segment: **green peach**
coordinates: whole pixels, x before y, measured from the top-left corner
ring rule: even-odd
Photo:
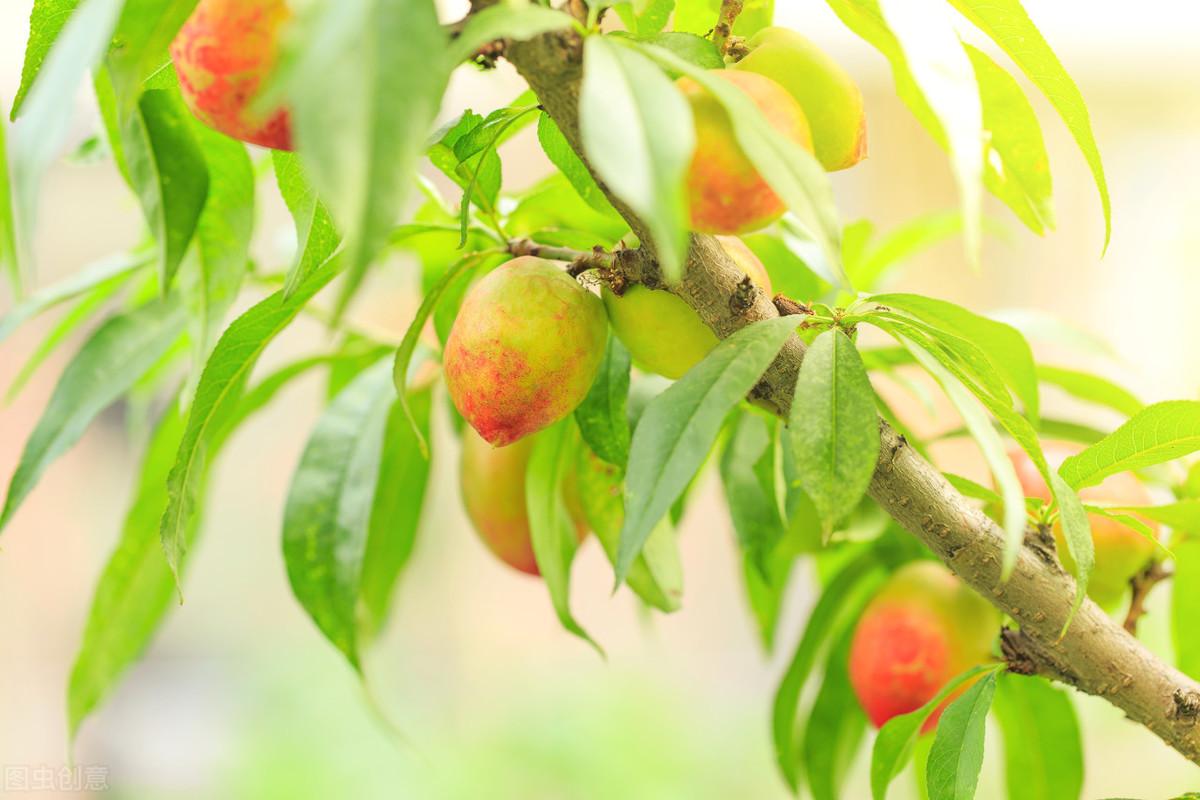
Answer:
[[[443,360],[446,383],[454,405],[472,427],[493,445],[504,446],[546,427],[570,414],[588,393],[600,366],[608,332],[603,303],[556,264],[527,255],[505,263],[477,282],[466,295],[448,337]]]
[[[781,84],[802,108],[809,124],[816,157],[827,170],[839,170],[855,165],[867,155],[866,126],[862,93],[850,75],[836,62],[803,35],[784,28],[772,27],[759,31],[747,43],[750,53],[731,68],[771,78]]]
[[[1001,622],[999,613],[942,565],[931,561],[909,563],[896,572],[865,608],[853,634],[849,665],[851,683],[859,702],[873,723],[880,727],[895,716],[915,710],[930,700],[948,681],[969,668],[988,661]],[[943,703],[926,722],[924,730],[932,730],[946,705],[967,687],[962,687]]]
[[[679,378],[709,353],[719,340],[687,303],[670,292],[633,284],[619,297],[605,287],[602,293],[614,331],[629,350],[640,368],[674,379]],[[754,283],[770,296],[771,290],[770,280],[764,265],[743,242],[735,237],[719,236],[718,240],[735,264],[752,279]]]
[[[686,178],[692,230],[713,234],[738,234],[753,231],[779,219],[787,207],[756,169],[737,141],[732,124],[723,105],[696,81],[685,77],[676,80],[677,85],[689,103],[693,113],[697,145]],[[752,100],[772,127],[812,152],[812,140],[804,112],[794,98],[775,80],[750,72],[726,70],[711,70],[713,77],[733,83]]]

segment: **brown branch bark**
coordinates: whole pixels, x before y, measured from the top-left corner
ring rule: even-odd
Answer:
[[[719,52],[723,55],[727,53],[732,39],[732,31],[738,17],[743,10],[744,0],[723,0],[717,21],[714,27],[712,38]]]
[[[1200,763],[1200,685],[1156,657],[1093,603],[1087,600],[1064,635],[1060,636],[1071,607],[1076,584],[1047,549],[1025,546],[1007,583],[999,581],[1004,538],[1001,528],[960,494],[891,427],[881,420],[882,450],[869,493],[892,517],[925,544],[959,576],[1020,626],[1004,633],[1004,646],[1011,665],[1064,682],[1086,693],[1105,698],[1193,762]],[[670,290],[687,302],[722,339],[748,324],[780,314],[765,292],[740,289],[743,276],[712,237],[693,234],[683,279],[675,286],[663,286],[649,233],[627,206],[609,193],[610,199],[644,244],[641,248],[622,252],[615,266],[627,279]],[[557,33],[510,45],[506,55],[528,82],[581,158],[578,112],[582,49],[577,35]],[[805,346],[793,336],[754,390],[752,399],[786,419]]]

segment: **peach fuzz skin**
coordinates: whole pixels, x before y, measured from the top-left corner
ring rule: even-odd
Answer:
[[[289,115],[286,109],[277,108],[261,116],[250,111],[276,60],[280,30],[290,17],[289,5],[281,0],[201,0],[172,42],[170,50],[185,102],[198,119],[210,127],[235,139],[273,149],[292,150],[292,142]]]
[[[508,261],[478,281],[467,293],[447,340],[443,362],[447,387],[455,407],[485,440],[497,447],[508,445],[569,415],[585,397],[601,364],[607,336],[607,320],[602,302],[552,262],[527,256]]]
[[[695,122],[696,148],[687,176],[687,192],[693,230],[704,233],[734,235],[754,231],[778,219],[786,211],[786,206],[754,167],[737,142],[731,122],[723,106],[694,80],[685,77],[677,80],[676,84],[690,104]],[[774,129],[811,152],[813,148],[808,123],[800,106],[792,96],[774,80],[754,73],[729,70],[712,70],[713,77],[730,82],[747,94]]]
[[[849,665],[851,684],[863,710],[877,728],[896,716],[915,710],[933,698],[948,681],[970,668],[990,660],[991,645],[1000,627],[1000,614],[941,564],[921,560],[904,566],[894,574],[864,610],[853,635]],[[965,684],[945,700],[924,723],[923,731],[933,730],[945,707],[966,688]]]

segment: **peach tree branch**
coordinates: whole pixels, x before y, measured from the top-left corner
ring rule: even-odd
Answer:
[[[1196,764],[1200,764],[1200,685],[1151,653],[1091,601],[1086,601],[1064,634],[1075,591],[1074,582],[1051,553],[1029,546],[1023,548],[1010,580],[1000,580],[1004,535],[998,525],[951,487],[939,471],[908,445],[902,436],[881,420],[882,449],[869,494],[900,524],[933,551],[956,574],[1020,626],[1005,636],[1009,663],[1051,677],[1109,701]],[[689,304],[721,339],[754,322],[778,316],[780,312],[763,291],[742,286],[744,277],[713,237],[692,234],[683,279],[668,287],[660,275],[653,242],[641,220],[600,182],[614,205],[643,245],[614,263],[623,279],[669,290]],[[552,33],[508,46],[507,57],[524,77],[586,165],[579,129],[578,109],[582,69],[582,44],[577,34]],[[805,347],[798,337],[792,337],[752,392],[751,400],[786,419]]]

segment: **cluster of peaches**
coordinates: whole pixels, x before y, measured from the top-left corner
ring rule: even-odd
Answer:
[[[680,377],[717,345],[717,339],[692,308],[670,292],[633,285],[618,295],[605,288],[598,297],[552,262],[528,256],[512,259],[476,282],[465,297],[446,344],[442,365],[451,400],[470,426],[463,438],[461,479],[467,513],[482,539],[499,558],[521,571],[537,575],[525,502],[524,476],[531,449],[530,436],[572,413],[589,391],[601,363],[610,324],[640,369],[674,379]],[[953,676],[992,657],[1000,615],[938,563],[922,560],[899,569],[865,609],[854,632],[850,661],[850,679],[866,713],[876,725],[923,705]],[[290,14],[284,0],[201,0],[170,49],[185,99],[199,120],[234,138],[270,148],[292,148],[287,109],[256,116],[248,111],[276,56],[278,33]],[[715,73],[747,93],[775,129],[810,151],[827,171],[850,167],[865,157],[866,141],[862,95],[848,73],[804,37],[785,29],[769,27],[746,42],[744,58]],[[716,235],[725,252],[762,292],[772,293],[766,268],[738,236],[773,223],[786,208],[739,147],[724,107],[693,80],[681,77],[676,84],[691,105],[698,143],[686,182],[693,231]],[[1123,599],[1129,582],[1152,558],[1153,543],[1107,516],[1092,515],[1098,562],[1088,593],[1109,609]],[[611,468],[589,454],[571,470],[563,488],[581,539],[590,528],[580,493],[580,475]],[[1131,505],[1148,502],[1141,484],[1125,476],[1091,490],[1091,499]],[[1014,455],[1027,495],[1049,501],[1050,495],[1029,459]],[[1046,452],[1061,461],[1066,451]]]

